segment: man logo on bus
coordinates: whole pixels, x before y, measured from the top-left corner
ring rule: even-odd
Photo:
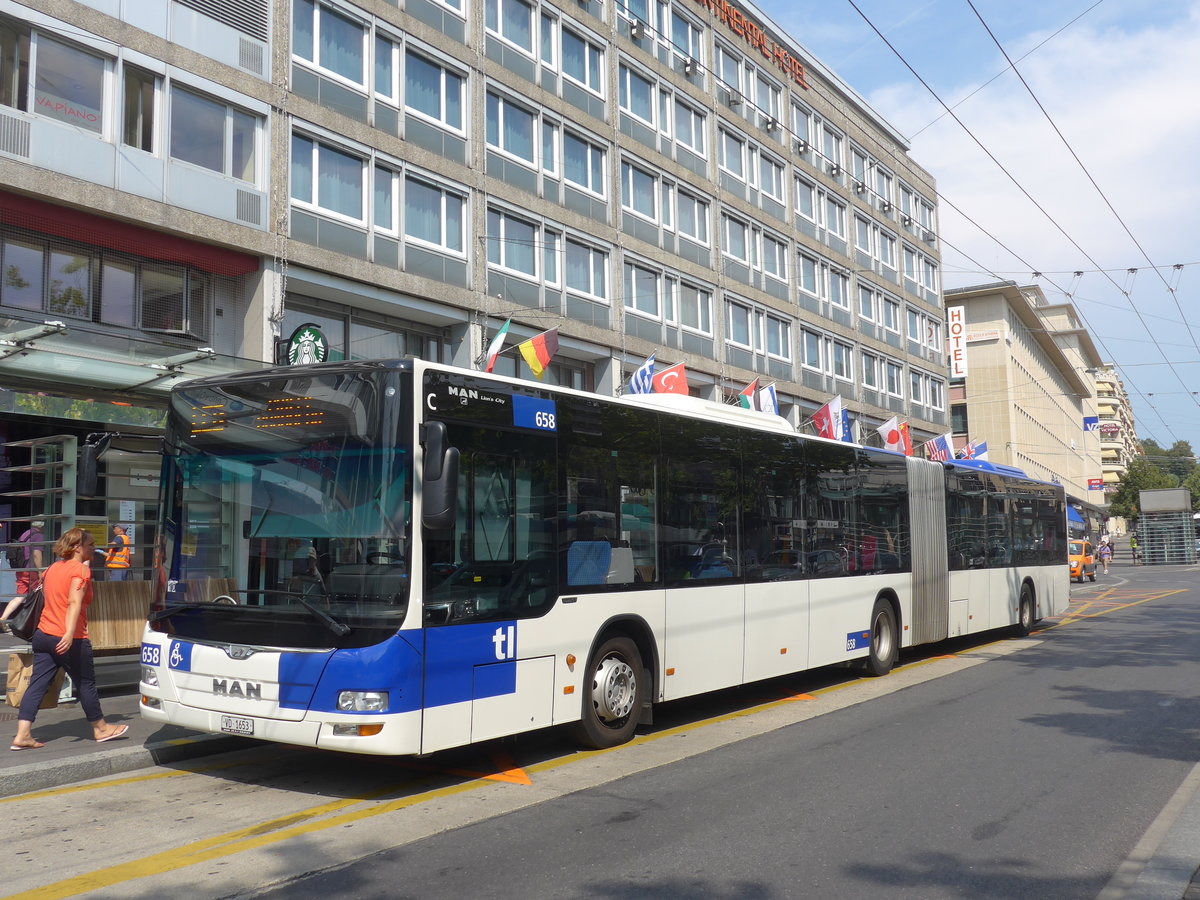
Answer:
[[[495,650],[495,656],[497,660],[515,659],[516,653],[516,646],[515,623],[510,625],[497,627],[492,639]]]

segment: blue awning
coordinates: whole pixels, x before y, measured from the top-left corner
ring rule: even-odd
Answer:
[[[1067,513],[1068,521],[1083,524],[1084,520],[1078,511],[1073,506],[1067,506]]]

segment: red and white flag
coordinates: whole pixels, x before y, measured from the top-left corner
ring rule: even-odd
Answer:
[[[672,393],[688,395],[688,388],[684,363],[680,362],[673,365],[654,375],[652,381],[653,391],[657,393]]]
[[[813,421],[819,436],[837,440],[845,440],[843,429],[844,418],[841,395],[837,395],[816,411],[813,417]]]

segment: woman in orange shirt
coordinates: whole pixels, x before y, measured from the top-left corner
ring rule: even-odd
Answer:
[[[20,705],[17,733],[10,747],[14,751],[39,748],[45,745],[32,737],[31,729],[41,702],[59,667],[64,667],[77,687],[80,704],[93,730],[97,743],[122,737],[127,733],[129,725],[110,725],[104,719],[96,686],[93,653],[87,631],[87,608],[93,596],[89,563],[95,551],[94,540],[91,534],[77,527],[67,531],[55,544],[54,553],[58,560],[46,570],[43,579],[45,601],[42,615],[31,641],[34,654],[33,675]]]

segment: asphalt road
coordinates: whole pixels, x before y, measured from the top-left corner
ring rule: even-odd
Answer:
[[[605,753],[578,753],[554,730],[417,759],[366,758],[272,745],[0,799],[9,822],[3,887],[11,896],[115,898],[543,898],[988,898],[1116,900],[1114,872],[1130,870],[1131,855],[1199,759],[1200,571],[1123,568],[1093,584],[1074,586],[1070,617],[1026,639],[976,638],[904,654],[901,666],[885,679],[867,679],[833,668],[665,706],[633,743]]]
[[[1200,597],[1197,575],[1129,569],[1130,585],[1112,591],[1112,579],[1076,588],[1077,596],[1096,597],[1084,619],[1044,632],[1040,643],[971,668],[623,779],[381,852],[348,866],[321,872],[253,897],[457,898],[472,896],[524,898],[867,898],[1095,898],[1200,757]],[[1146,602],[1140,598],[1181,590]]]

